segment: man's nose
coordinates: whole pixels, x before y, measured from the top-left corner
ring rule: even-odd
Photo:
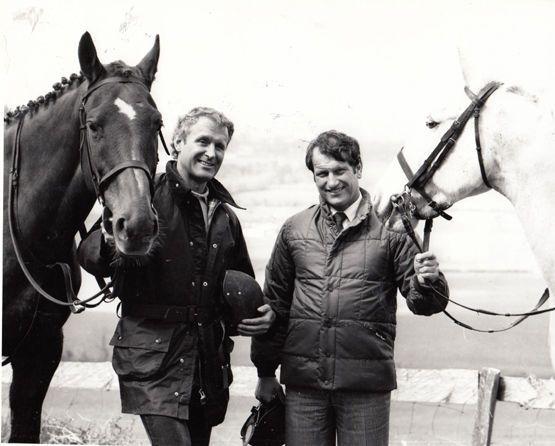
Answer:
[[[215,157],[215,145],[212,143],[207,146],[206,147],[205,153],[208,158],[212,158]]]
[[[331,174],[330,174],[327,179],[327,185],[329,189],[331,189],[335,188],[338,184],[338,179],[335,175]]]

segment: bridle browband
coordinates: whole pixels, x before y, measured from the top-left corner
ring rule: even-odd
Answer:
[[[491,189],[492,187],[487,175],[483,159],[479,128],[479,119],[481,110],[487,100],[502,84],[498,82],[490,82],[477,94],[472,93],[469,88],[465,86],[465,92],[472,100],[470,104],[443,135],[440,141],[418,170],[414,174],[405,158],[401,149],[397,155],[398,162],[408,180],[402,193],[391,196],[392,210],[398,212],[407,233],[420,252],[428,251],[430,237],[434,218],[440,216],[448,220],[453,218],[443,211],[435,201],[425,192],[424,187],[431,179],[456,143],[469,120],[474,116],[474,129],[477,158],[482,179],[485,185]],[[493,316],[518,317],[514,322],[502,329],[478,329],[458,320],[445,310],[442,311],[456,324],[472,331],[490,333],[506,331],[521,323],[529,316],[555,311],[555,307],[539,310],[549,297],[549,291],[547,287],[532,311],[524,313],[501,313],[467,306],[450,298],[431,286],[438,295],[459,307],[481,314]],[[412,197],[412,190],[417,191],[427,202],[428,206],[436,212],[436,216],[429,218],[424,218],[419,214],[417,206]],[[424,236],[421,246],[411,222],[411,218],[425,219]]]
[[[15,211],[19,179],[21,135],[25,114],[18,121],[14,142],[9,183],[8,223],[15,254],[22,271],[35,290],[46,299],[58,305],[69,307],[73,313],[80,313],[87,307],[95,307],[105,301],[113,300],[115,296],[110,292],[111,282],[106,284],[103,278],[95,277],[101,289],[91,297],[83,299],[77,299],[73,286],[71,275],[71,268],[68,264],[61,262],[51,264],[41,265],[48,268],[60,267],[63,273],[66,292],[66,301],[61,300],[51,295],[35,280],[28,267],[23,254],[16,231]],[[86,103],[91,94],[103,86],[112,83],[132,83],[140,85],[148,91],[146,85],[140,81],[124,77],[108,77],[90,85],[82,98],[79,110],[80,130],[80,164],[86,182],[92,183],[95,194],[100,203],[104,206],[104,200],[103,193],[108,183],[124,170],[130,168],[139,169],[145,172],[149,181],[151,194],[153,190],[153,173],[143,160],[128,160],[120,163],[101,176],[92,161],[89,137],[86,125]],[[169,156],[169,152],[160,129],[158,133],[165,151]],[[30,331],[32,324],[31,325],[15,350],[16,351]],[[82,226],[79,230],[83,238],[86,232]],[[100,301],[95,303],[89,303],[100,296]],[[4,360],[2,366],[10,361]],[[42,263],[37,260],[32,263]],[[38,300],[35,314],[38,309]]]
[[[92,162],[90,138],[87,127],[86,110],[86,102],[91,94],[106,84],[117,83],[131,83],[139,85],[149,92],[145,84],[141,81],[125,77],[110,77],[91,84],[81,100],[81,104],[79,109],[80,131],[80,144],[81,166],[86,179],[92,184],[97,198],[103,207],[104,205],[104,198],[103,193],[109,182],[125,169],[132,168],[141,170],[145,172],[149,181],[150,190],[152,195],[154,186],[153,181],[154,174],[144,161],[138,160],[129,160],[119,163],[103,175],[99,173]],[[161,129],[158,132],[163,146],[167,154],[170,154],[162,134]]]

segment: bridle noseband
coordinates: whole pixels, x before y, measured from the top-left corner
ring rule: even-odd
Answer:
[[[490,82],[477,94],[472,93],[466,86],[464,91],[472,100],[470,104],[443,135],[440,141],[431,153],[415,173],[411,169],[401,149],[397,155],[398,162],[408,180],[402,193],[391,195],[392,212],[397,212],[409,237],[421,252],[428,250],[433,221],[438,215],[450,221],[451,216],[444,212],[434,200],[425,192],[424,187],[431,179],[444,161],[462,133],[468,121],[473,117],[474,123],[476,152],[480,171],[483,182],[488,188],[492,188],[486,172],[483,159],[479,128],[479,119],[481,110],[487,100],[502,84],[498,82]],[[482,309],[473,308],[457,302],[437,290],[433,286],[429,285],[436,293],[455,305],[477,313],[493,316],[518,317],[513,323],[503,329],[478,329],[458,320],[445,310],[442,311],[456,324],[470,330],[489,333],[505,331],[521,323],[529,316],[541,314],[555,310],[555,307],[539,310],[549,297],[549,290],[546,289],[533,309],[525,313],[500,313]],[[434,217],[428,218],[422,217],[412,196],[413,190],[417,192],[427,201],[427,205],[437,213]],[[421,245],[412,225],[411,218],[425,220],[424,237]]]

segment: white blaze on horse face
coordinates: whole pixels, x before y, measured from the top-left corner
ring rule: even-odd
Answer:
[[[114,103],[118,108],[120,113],[124,114],[125,115],[131,120],[133,120],[136,116],[136,112],[133,107],[133,106],[129,104],[120,98],[118,97],[114,102]]]

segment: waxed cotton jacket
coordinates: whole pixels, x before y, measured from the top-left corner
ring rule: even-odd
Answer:
[[[367,192],[361,189],[362,197],[355,219],[337,235],[327,203],[313,206],[287,220],[280,231],[270,260],[267,266],[264,291],[265,297],[278,316],[271,329],[264,335],[252,339],[251,356],[260,376],[274,376],[277,366],[281,364],[281,382],[287,385],[329,390],[350,390],[384,392],[396,388],[394,357],[394,343],[396,332],[397,288],[401,291],[411,311],[417,314],[430,315],[445,308],[447,301],[428,288],[419,284],[414,273],[413,260],[418,250],[408,236],[387,230],[373,212]],[[448,296],[447,284],[443,275],[433,286]]]
[[[215,180],[208,182],[209,198],[208,213],[211,219],[208,235],[199,201],[186,187],[176,170],[175,162],[169,161],[165,173],[156,177],[153,203],[158,213],[160,229],[160,240],[153,254],[138,265],[134,260],[128,265],[125,259],[113,258],[112,249],[104,242],[100,230],[93,231],[81,244],[78,252],[81,265],[93,275],[112,276],[115,292],[122,302],[122,315],[111,342],[114,347],[112,364],[119,377],[123,413],[154,414],[188,419],[191,399],[200,400],[208,422],[215,425],[223,421],[229,396],[228,387],[231,382],[230,355],[233,343],[226,333],[226,309],[222,298],[221,285],[226,269],[233,269],[254,275],[239,221],[229,206],[237,206],[223,186]],[[183,321],[184,314],[192,319]]]

